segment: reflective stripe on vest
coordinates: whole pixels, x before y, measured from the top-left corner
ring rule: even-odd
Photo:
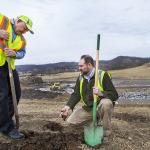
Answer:
[[[105,72],[106,71],[98,70],[98,86],[100,90],[100,91],[104,91],[103,88],[103,84],[102,86],[103,79]],[[87,105],[84,100],[83,98],[82,87],[84,79],[81,75],[81,73],[79,78],[80,82],[80,94],[82,101],[83,102],[86,107]],[[100,99],[98,95],[97,97],[97,101],[101,100]],[[94,98],[94,93],[93,96]]]
[[[2,21],[0,26],[0,30],[3,30],[1,29],[6,30],[7,30],[8,26],[8,18],[5,16],[3,16]]]
[[[5,16],[3,16],[1,21],[0,24],[0,30],[7,30],[8,28],[8,23],[9,25],[8,20],[9,19]],[[0,39],[0,49],[4,51],[3,49],[6,47],[5,42],[4,44],[3,39]],[[0,14],[0,18],[1,16],[3,14]]]
[[[3,49],[7,46],[2,42],[4,41],[0,40],[0,48],[3,52],[4,50]]]
[[[100,90],[100,91],[104,91],[103,88],[103,83],[102,85],[103,79],[105,72],[101,70],[99,70],[98,77],[98,86]],[[107,72],[108,76],[109,75],[110,79],[112,79],[111,75],[110,75],[111,74]],[[99,97],[96,98],[99,100]],[[117,101],[112,101],[115,102]]]
[[[26,44],[26,39],[21,35],[17,35],[15,40],[14,40],[12,44],[12,25],[9,19],[10,18],[8,18],[0,13],[0,29],[3,30],[1,29],[8,31],[9,33],[9,39],[8,44],[9,48],[11,48],[13,50],[17,51],[22,49],[25,48]],[[7,58],[4,52],[4,48],[6,47],[5,42],[5,40],[1,39],[0,40],[0,66],[3,66],[7,60]],[[12,57],[10,57],[11,62],[11,66],[13,70],[15,69],[14,62],[15,64],[15,59]]]

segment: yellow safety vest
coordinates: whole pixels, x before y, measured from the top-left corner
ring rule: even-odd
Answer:
[[[103,83],[102,85],[103,82],[103,79],[105,72],[106,71],[98,70],[98,86],[100,90],[100,91],[104,91],[103,87]],[[81,73],[79,78],[80,82],[80,94],[82,101],[86,107],[87,105],[84,100],[83,98],[82,87],[84,79],[82,75],[81,77]],[[97,101],[101,100],[100,99],[98,95],[97,97]],[[108,74],[111,80],[111,76],[108,72]],[[93,96],[94,98],[94,93]]]
[[[24,35],[17,35],[16,38],[12,44],[12,25],[9,18],[8,18],[0,13],[0,30],[5,30],[9,32],[9,36],[8,47],[12,49],[13,50],[18,51],[24,48],[25,48],[26,44],[26,39],[22,36]],[[7,58],[4,52],[4,48],[6,47],[5,41],[4,39],[0,39],[0,66],[3,66],[7,60]],[[15,68],[15,59],[12,57],[10,57],[11,62],[11,66],[14,71]]]

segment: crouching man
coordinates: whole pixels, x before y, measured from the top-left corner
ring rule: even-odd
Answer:
[[[79,69],[81,73],[77,79],[74,91],[65,107],[61,110],[60,116],[64,119],[68,116],[68,113],[71,108],[73,110],[77,103],[81,100],[82,100],[83,104],[82,108],[77,109],[71,114],[67,120],[67,124],[72,127],[80,128],[89,123],[92,122],[93,118],[93,103],[94,99],[93,94],[95,94],[98,96],[97,107],[97,116],[102,120],[103,128],[103,135],[104,135],[103,139],[103,143],[107,143],[109,142],[109,138],[111,131],[111,119],[114,107],[115,102],[118,98],[118,94],[111,80],[111,75],[108,73],[104,71],[100,70],[98,72],[99,76],[98,81],[98,87],[94,87],[95,79],[95,72],[94,61],[92,57],[88,55],[82,55],[78,64],[79,65]]]

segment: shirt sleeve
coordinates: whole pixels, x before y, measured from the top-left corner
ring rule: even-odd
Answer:
[[[21,59],[25,56],[26,52],[26,48],[24,48],[18,51],[16,51],[17,55],[15,58],[16,59]]]

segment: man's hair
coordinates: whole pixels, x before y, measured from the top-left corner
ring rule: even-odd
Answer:
[[[94,68],[94,61],[92,57],[88,55],[82,55],[80,59],[84,59],[85,60],[85,64],[88,65],[88,63],[91,63]]]

